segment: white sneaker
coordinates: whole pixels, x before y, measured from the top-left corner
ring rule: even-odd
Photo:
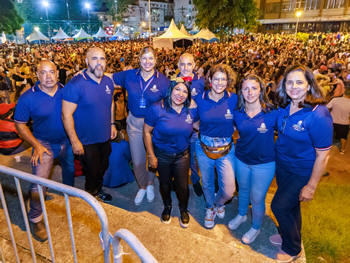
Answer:
[[[225,215],[225,205],[224,205],[220,207],[216,207],[216,215],[221,219],[223,219]]]
[[[152,202],[153,201],[155,197],[154,190],[154,186],[152,185],[148,185],[146,189],[147,194],[147,198],[148,202]]]
[[[139,189],[134,200],[135,205],[140,205],[143,199],[146,194],[146,190],[144,189]]]
[[[260,229],[258,229],[250,228],[248,232],[244,234],[242,238],[242,242],[245,244],[249,244],[253,242],[256,238],[260,232]]]
[[[216,215],[216,209],[214,208],[208,208],[210,209],[206,209],[206,214],[204,222],[204,226],[209,229],[213,228],[215,225],[215,220],[214,222]]]
[[[247,216],[245,215],[246,216],[237,215],[236,217],[231,220],[228,224],[228,228],[231,230],[235,230],[243,223],[247,220]]]

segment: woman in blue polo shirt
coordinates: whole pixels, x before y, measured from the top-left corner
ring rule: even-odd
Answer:
[[[263,81],[257,75],[248,74],[241,82],[238,92],[238,109],[233,112],[235,125],[239,133],[239,138],[236,144],[235,154],[236,156],[235,162],[236,174],[239,187],[239,200],[238,215],[228,223],[228,227],[232,230],[237,229],[241,224],[247,220],[247,214],[250,201],[252,205],[252,225],[248,232],[243,235],[242,242],[248,244],[253,242],[260,232],[260,228],[265,214],[265,197],[274,175],[275,171],[274,131],[276,126],[277,112],[269,102]]]
[[[129,111],[127,119],[127,130],[135,177],[139,187],[139,189],[134,200],[135,205],[140,205],[145,195],[147,195],[147,201],[152,202],[154,198],[154,190],[153,183],[155,174],[146,170],[146,154],[142,134],[144,122],[144,117],[149,106],[165,97],[169,84],[169,80],[155,69],[156,61],[156,54],[152,47],[144,47],[140,53],[140,68],[120,72],[113,74],[114,83],[126,89],[128,94],[128,105]]]
[[[207,228],[213,228],[215,225],[215,217],[223,218],[225,214],[225,202],[232,198],[235,189],[234,166],[234,148],[232,140],[232,135],[234,131],[233,115],[233,111],[237,103],[237,96],[225,90],[235,84],[235,74],[229,66],[221,64],[213,66],[210,70],[209,75],[210,89],[203,92],[203,94],[196,97],[197,108],[200,120],[199,134],[200,134],[195,146],[198,163],[201,172],[203,191],[206,201],[206,214],[203,225]],[[218,178],[219,191],[215,195],[215,168],[217,172]]]
[[[278,87],[277,94],[279,101],[280,110],[277,122],[278,134],[278,138],[276,142],[276,179],[278,188],[271,204],[272,210],[278,222],[280,235],[275,235],[270,237],[271,244],[282,245],[281,250],[277,253],[276,258],[279,262],[290,262],[299,257],[301,250],[301,219],[300,202],[312,200],[318,183],[325,170],[329,153],[332,143],[332,119],[328,110],[325,105],[325,101],[311,71],[306,67],[297,65],[287,69]]]
[[[180,215],[179,222],[182,227],[187,227],[189,223],[189,217],[187,209],[189,194],[188,184],[189,166],[189,159],[190,161],[189,150],[190,140],[193,129],[193,124],[196,112],[196,109],[190,109],[191,99],[189,84],[178,78],[180,82],[172,81],[166,97],[160,102],[158,102],[151,106],[145,119],[144,130],[144,139],[150,167],[158,169],[160,186],[160,192],[163,200],[164,208],[161,217],[162,223],[170,223],[171,219],[172,202],[171,197],[171,186],[173,179],[177,197],[179,202]]]

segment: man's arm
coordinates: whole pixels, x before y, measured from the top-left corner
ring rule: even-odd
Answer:
[[[37,166],[39,160],[40,164],[41,163],[44,152],[51,156],[51,152],[40,143],[33,135],[26,123],[15,122],[15,125],[18,132],[20,136],[32,146],[34,150],[31,158],[31,162],[33,166]]]
[[[74,113],[77,107],[77,104],[63,100],[62,103],[62,120],[66,131],[72,145],[72,149],[74,154],[79,155],[83,155],[84,151],[83,146],[78,137],[75,130],[75,126],[73,117],[73,113]]]

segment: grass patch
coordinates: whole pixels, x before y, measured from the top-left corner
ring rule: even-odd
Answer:
[[[320,183],[316,193],[315,198],[312,202],[302,204],[302,235],[307,261],[311,263],[318,262],[339,262],[346,263],[350,262],[350,185],[328,184]]]

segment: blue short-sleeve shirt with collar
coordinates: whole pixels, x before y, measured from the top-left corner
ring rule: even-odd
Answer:
[[[280,109],[277,122],[278,132],[278,138],[276,142],[276,165],[277,165],[287,168],[292,172],[300,176],[311,176],[312,171],[316,156],[316,150],[327,150],[331,148],[332,144],[333,131],[332,118],[327,108],[323,105],[319,105],[313,108],[308,106],[289,116],[290,108],[290,104],[284,109]]]
[[[198,113],[200,121],[200,125],[199,130],[201,135],[212,137],[231,137],[234,131],[234,120],[233,111],[236,107],[237,101],[237,95],[232,93],[225,92],[224,96],[217,102],[210,99],[208,95],[209,90],[202,92],[201,96],[196,96],[195,101],[197,104]]]
[[[76,76],[69,81],[63,90],[63,99],[72,103],[77,104],[77,107],[73,115],[77,136],[84,146],[85,145],[99,143],[108,141],[110,139],[111,127],[111,107],[114,88],[114,84],[112,79],[104,75],[99,83],[92,80],[87,74],[85,69],[83,73]]]
[[[154,146],[165,152],[170,153],[180,153],[188,149],[190,142],[191,135],[193,130],[193,123],[196,117],[197,111],[196,109],[188,109],[184,107],[180,113],[178,113],[170,107],[168,110],[161,102],[157,102],[149,108],[145,118],[145,123],[150,126],[154,128],[152,134],[152,141]]]
[[[196,73],[195,73],[193,73],[193,77],[191,83],[190,89],[191,93],[191,98],[194,99],[198,96],[202,95],[203,90],[204,92],[205,82],[203,77],[200,77],[200,79]],[[180,73],[176,76],[179,77],[180,77]]]
[[[235,125],[239,133],[239,138],[237,141],[235,151],[236,157],[241,161],[249,165],[253,165],[266,163],[275,161],[274,131],[276,128],[278,114],[277,110],[272,110],[265,112],[262,111],[253,117],[249,117],[244,110],[236,110],[233,112]]]
[[[15,109],[14,121],[21,123],[27,123],[31,118],[33,122],[33,136],[38,139],[44,141],[55,144],[59,144],[68,139],[64,129],[61,116],[63,91],[62,86],[59,84],[56,92],[53,97],[42,91],[39,87],[40,82],[37,82],[33,87],[22,94],[19,99]]]
[[[136,117],[140,118],[144,118],[146,114],[147,109],[149,106],[165,97],[170,83],[169,79],[165,76],[157,71],[156,70],[154,74],[147,82],[142,78],[140,69],[133,69],[124,71],[113,74],[113,79],[116,85],[118,85],[126,89],[128,94],[128,107],[131,113]],[[140,108],[140,102],[142,95],[145,100],[145,107]]]

